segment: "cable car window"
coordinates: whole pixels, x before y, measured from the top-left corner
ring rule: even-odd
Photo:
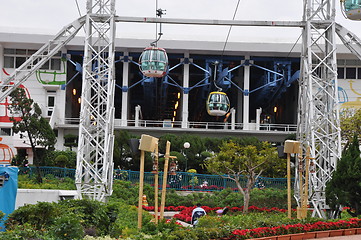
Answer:
[[[345,10],[347,11],[355,9],[361,8],[361,0],[346,0],[345,3]]]

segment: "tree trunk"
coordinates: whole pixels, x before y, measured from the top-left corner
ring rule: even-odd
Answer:
[[[249,189],[246,189],[244,193],[244,203],[243,208],[244,206],[243,211],[243,213],[248,213],[249,202],[250,198],[250,193]]]

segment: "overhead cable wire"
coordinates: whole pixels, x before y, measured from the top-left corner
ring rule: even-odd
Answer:
[[[287,56],[287,59],[289,57],[294,48],[298,42],[302,35],[302,33],[301,33],[294,44],[293,45]]]
[[[78,2],[78,0],[75,0],[75,1],[79,15],[79,16],[83,16],[81,14],[80,8]]]
[[[228,32],[223,48],[222,53],[222,57],[223,57],[226,46],[229,38],[230,34],[231,31],[233,26],[231,25],[228,31]],[[242,0],[238,0],[234,13],[232,20],[234,20],[236,16],[240,2]]]

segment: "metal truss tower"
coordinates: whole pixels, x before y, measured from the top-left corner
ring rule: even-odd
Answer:
[[[111,195],[112,191],[113,172],[114,112],[114,90],[115,86],[114,71],[114,50],[115,28],[115,0],[87,0],[87,12],[85,26],[85,40],[83,66],[81,108],[79,130],[79,138],[77,159],[76,178],[76,183],[77,189],[81,196],[100,201],[105,201],[107,196]]]
[[[325,185],[331,178],[341,154],[341,142],[339,122],[337,71],[336,59],[335,8],[335,0],[304,0],[304,11],[303,20],[305,24],[303,31],[303,40],[301,56],[301,75],[299,87],[298,133],[297,137],[302,143],[305,149],[310,146],[311,152],[309,196],[309,200],[314,210],[313,214],[325,218],[326,216],[324,211],[327,207],[325,200]],[[298,182],[296,174],[296,183]]]

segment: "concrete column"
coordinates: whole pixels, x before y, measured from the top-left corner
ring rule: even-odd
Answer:
[[[184,128],[188,128],[188,119],[189,113],[188,109],[189,101],[189,95],[188,91],[183,91],[182,102],[182,123],[181,127]],[[188,62],[183,65],[183,88],[189,88],[189,64]],[[186,52],[184,55],[185,59],[189,59],[187,60],[190,61],[189,56],[189,52]]]
[[[122,99],[121,118],[121,126],[127,126],[128,114],[128,89],[122,91]],[[123,56],[125,59],[123,62],[123,80],[122,87],[124,88],[128,88],[129,80],[129,60],[128,62],[129,53],[125,51]]]
[[[236,114],[236,110],[233,108],[231,108],[230,112],[231,110],[231,130],[235,130],[235,126]]]
[[[248,64],[247,63],[244,67],[244,83],[243,88],[245,92],[244,94],[243,101],[243,130],[248,130],[250,129],[249,124],[249,93],[248,95],[250,84],[250,65]],[[249,61],[250,60],[250,56],[248,55],[245,56],[245,61]]]
[[[257,110],[256,108],[256,130],[260,130],[260,121],[262,110],[262,108],[258,108]]]

